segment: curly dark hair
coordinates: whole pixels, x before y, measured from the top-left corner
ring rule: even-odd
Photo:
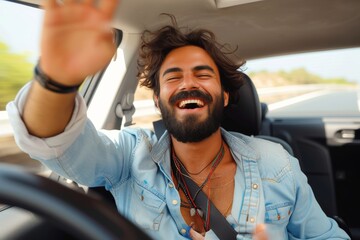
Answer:
[[[240,71],[240,67],[246,62],[242,61],[238,64],[234,63],[227,55],[233,53],[226,46],[221,44],[216,41],[214,33],[205,29],[201,29],[191,30],[186,28],[187,31],[182,32],[180,28],[177,25],[175,17],[169,14],[164,14],[169,16],[172,21],[172,25],[167,25],[156,31],[152,32],[148,30],[144,31],[141,39],[141,43],[138,61],[138,72],[137,76],[140,82],[140,86],[144,86],[153,90],[155,96],[158,96],[160,92],[159,79],[159,70],[167,54],[174,49],[185,46],[191,45],[200,47],[207,51],[214,61],[219,70],[222,87],[230,96],[230,104],[236,97],[236,90],[243,84],[245,75],[244,73]]]

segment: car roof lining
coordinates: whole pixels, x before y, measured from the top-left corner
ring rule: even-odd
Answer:
[[[240,0],[238,5],[222,8],[217,8],[216,0],[180,0],[159,0],[155,3],[147,0],[122,0],[118,9],[113,23],[116,28],[120,29],[126,34],[139,33],[146,29],[152,30],[170,22],[169,18],[160,13],[169,13],[175,15],[179,25],[191,28],[205,28],[214,31],[220,42],[229,44],[236,49],[235,58],[240,61],[263,57],[268,57],[291,53],[300,53],[308,51],[312,51],[356,47],[360,46],[360,13],[360,0],[309,0],[305,1],[291,0],[268,0],[251,2]],[[40,0],[28,0],[24,2],[39,4]]]
[[[236,54],[238,58],[250,59],[267,56],[274,56],[287,53],[298,53],[307,51],[332,49],[352,47],[360,45],[360,24],[360,1],[324,0],[301,1],[291,0],[276,0],[255,2],[222,9],[217,9],[213,1],[205,0],[200,1],[184,0],[190,8],[185,8],[183,3],[176,6],[177,1],[173,1],[169,4],[164,3],[162,7],[152,6],[152,1],[140,0],[141,3],[132,1],[123,1],[124,6],[119,8],[117,21],[115,25],[126,32],[139,31],[145,29],[155,29],[164,24],[170,23],[169,19],[159,14],[163,12],[173,13],[176,17],[180,26],[187,26],[191,28],[206,28],[215,32],[220,41],[238,47]],[[138,15],[133,14],[139,4],[149,5],[141,9],[151,9],[151,11],[142,12]]]

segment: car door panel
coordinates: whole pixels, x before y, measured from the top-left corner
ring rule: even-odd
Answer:
[[[312,187],[318,201],[328,216],[340,216],[347,224],[352,231],[355,239],[360,239],[359,231],[360,227],[360,221],[358,217],[360,214],[360,209],[358,205],[360,198],[355,192],[360,182],[360,176],[357,171],[360,167],[360,126],[360,118],[352,118],[277,118],[271,119],[270,129],[271,135],[278,137],[288,142],[293,149],[294,155],[298,158],[303,171],[307,175],[309,183]]]

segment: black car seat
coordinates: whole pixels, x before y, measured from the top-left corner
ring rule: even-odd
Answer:
[[[268,135],[261,134],[262,125],[265,120],[265,115],[266,105],[260,102],[256,88],[253,83],[251,79],[244,73],[245,79],[244,77],[245,82],[239,89],[237,92],[237,95],[234,101],[225,109],[223,118],[222,127],[228,131],[233,131],[242,133],[246,135],[266,139],[280,144],[293,156],[293,151],[290,145],[285,141],[279,138]]]

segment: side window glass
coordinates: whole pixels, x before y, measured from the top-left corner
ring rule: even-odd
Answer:
[[[157,120],[161,118],[160,110],[155,106],[153,98],[153,91],[149,89],[145,88],[147,87],[138,86],[134,97],[134,106],[136,110],[133,116],[133,119],[134,127],[141,127],[149,129],[153,129],[153,127],[152,123]]]
[[[268,117],[308,117],[345,116],[359,116],[360,106],[359,95],[360,76],[358,60],[360,57],[360,48],[353,48],[351,49],[345,49],[283,56],[252,60],[248,61],[245,67],[245,71],[252,79],[258,91],[260,101],[266,103],[269,110]]]
[[[17,147],[14,141],[12,129],[9,123],[5,108],[7,103],[15,98],[16,94],[22,86],[31,80],[34,66],[39,55],[39,43],[40,33],[43,11],[40,9],[6,1],[0,1],[0,162],[20,165],[37,171],[40,166],[38,162],[32,160]]]

